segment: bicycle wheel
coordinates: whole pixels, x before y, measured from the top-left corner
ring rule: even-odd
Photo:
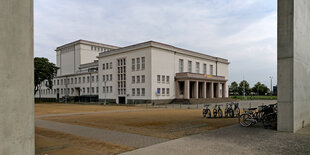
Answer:
[[[215,109],[213,109],[213,117],[216,118],[217,116],[217,110]]]
[[[233,118],[234,117],[234,113],[232,109],[229,109],[227,112],[227,117]]]
[[[228,117],[228,111],[229,110],[225,109],[225,117]]]
[[[211,112],[208,108],[207,110],[206,117],[209,118],[211,118]]]
[[[240,114],[240,109],[238,108],[236,108],[234,114],[237,116],[241,115]]]
[[[252,121],[250,120],[252,120],[252,116],[249,114],[245,113],[239,116],[239,124],[244,127],[248,127],[252,125]]]
[[[263,115],[262,119],[263,125],[265,128],[269,128],[274,127],[274,124],[278,123],[276,122],[277,120],[277,114],[273,113],[269,113],[271,114]]]
[[[223,117],[223,114],[221,109],[219,109],[218,112],[218,117],[221,118]]]

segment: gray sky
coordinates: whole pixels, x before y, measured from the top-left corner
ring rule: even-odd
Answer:
[[[230,82],[235,81],[240,82],[243,78],[249,82],[252,87],[258,80],[270,87],[270,81],[269,76],[273,76],[273,85],[276,85],[277,65],[277,49],[276,45],[277,23],[277,0],[155,0],[56,0],[34,0],[34,33],[35,57],[46,57],[55,63],[56,59],[56,54],[54,50],[56,47],[79,39],[83,39],[98,42],[119,46],[124,46],[152,40],[195,51],[214,56],[222,57],[228,59],[231,63],[229,67],[229,78]]]

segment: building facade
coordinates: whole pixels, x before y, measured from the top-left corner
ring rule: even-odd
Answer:
[[[229,64],[228,60],[199,53],[152,41],[146,42],[120,48],[115,46],[100,44],[95,44],[102,48],[110,48],[106,50],[97,49],[96,58],[90,53],[87,58],[82,58],[84,54],[85,49],[94,49],[94,44],[84,45],[76,45],[84,48],[77,48],[79,54],[71,54],[76,60],[67,55],[64,56],[60,51],[65,45],[57,48],[57,64],[60,68],[58,75],[54,80],[54,85],[53,90],[43,90],[44,97],[61,98],[65,96],[75,97],[88,96],[97,97],[100,102],[106,100],[110,102],[121,103],[148,103],[155,102],[168,103],[176,99],[221,98],[228,97],[228,88],[227,84],[228,78],[228,68]],[[88,60],[81,63],[81,59]]]

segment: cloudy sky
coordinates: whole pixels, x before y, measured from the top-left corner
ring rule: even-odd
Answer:
[[[195,51],[214,56],[222,57],[228,59],[231,63],[229,67],[229,76],[230,82],[235,81],[239,82],[244,78],[252,85],[258,81],[270,86],[270,81],[269,76],[273,76],[273,85],[276,85],[277,65],[276,37],[277,31],[277,0],[155,0],[47,0],[34,0],[34,6],[35,56],[49,58],[52,62],[56,62],[56,55],[54,49],[58,46],[80,39],[82,39],[114,45],[119,46],[124,46],[152,40]]]

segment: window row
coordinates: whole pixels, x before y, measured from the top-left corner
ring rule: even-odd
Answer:
[[[170,88],[157,88],[157,95],[170,95]]]
[[[112,81],[112,74],[109,74],[101,76],[103,77],[103,82],[108,81]]]
[[[183,59],[179,59],[179,72],[185,72],[184,69],[184,61]],[[193,63],[192,65],[192,61],[189,60],[187,63],[187,72],[193,72],[192,67]],[[201,73],[200,70],[200,62],[196,62],[195,65],[195,73]],[[204,63],[203,64],[202,74],[207,74],[207,65],[208,64]],[[213,72],[213,65],[210,64],[209,67],[210,71],[209,69],[209,74],[211,75],[215,74]]]
[[[98,82],[99,78],[98,79],[98,75],[94,76],[91,76],[91,78],[90,80],[90,76],[79,77],[73,78],[61,79],[53,80],[53,84],[55,85],[59,85],[74,84],[89,83],[90,81],[91,80],[91,82],[96,82],[94,81]]]
[[[145,57],[140,57],[136,58],[132,58],[132,71],[139,71],[141,68],[141,70],[145,70]]]
[[[105,70],[112,69],[112,62],[108,62],[110,63],[103,63],[102,65],[102,69]]]
[[[170,82],[170,76],[161,75],[157,75],[157,82],[160,83],[165,83],[169,84]]]
[[[103,51],[101,52],[105,51],[104,52],[112,50],[110,49],[109,49],[101,47],[95,46],[91,46],[91,50],[94,51]]]
[[[103,89],[103,93],[112,93],[112,86],[104,86]]]
[[[139,76],[132,76],[132,84],[137,83],[145,83],[145,75],[140,75],[142,76],[137,75]]]
[[[145,88],[132,88],[132,96],[145,96]]]

